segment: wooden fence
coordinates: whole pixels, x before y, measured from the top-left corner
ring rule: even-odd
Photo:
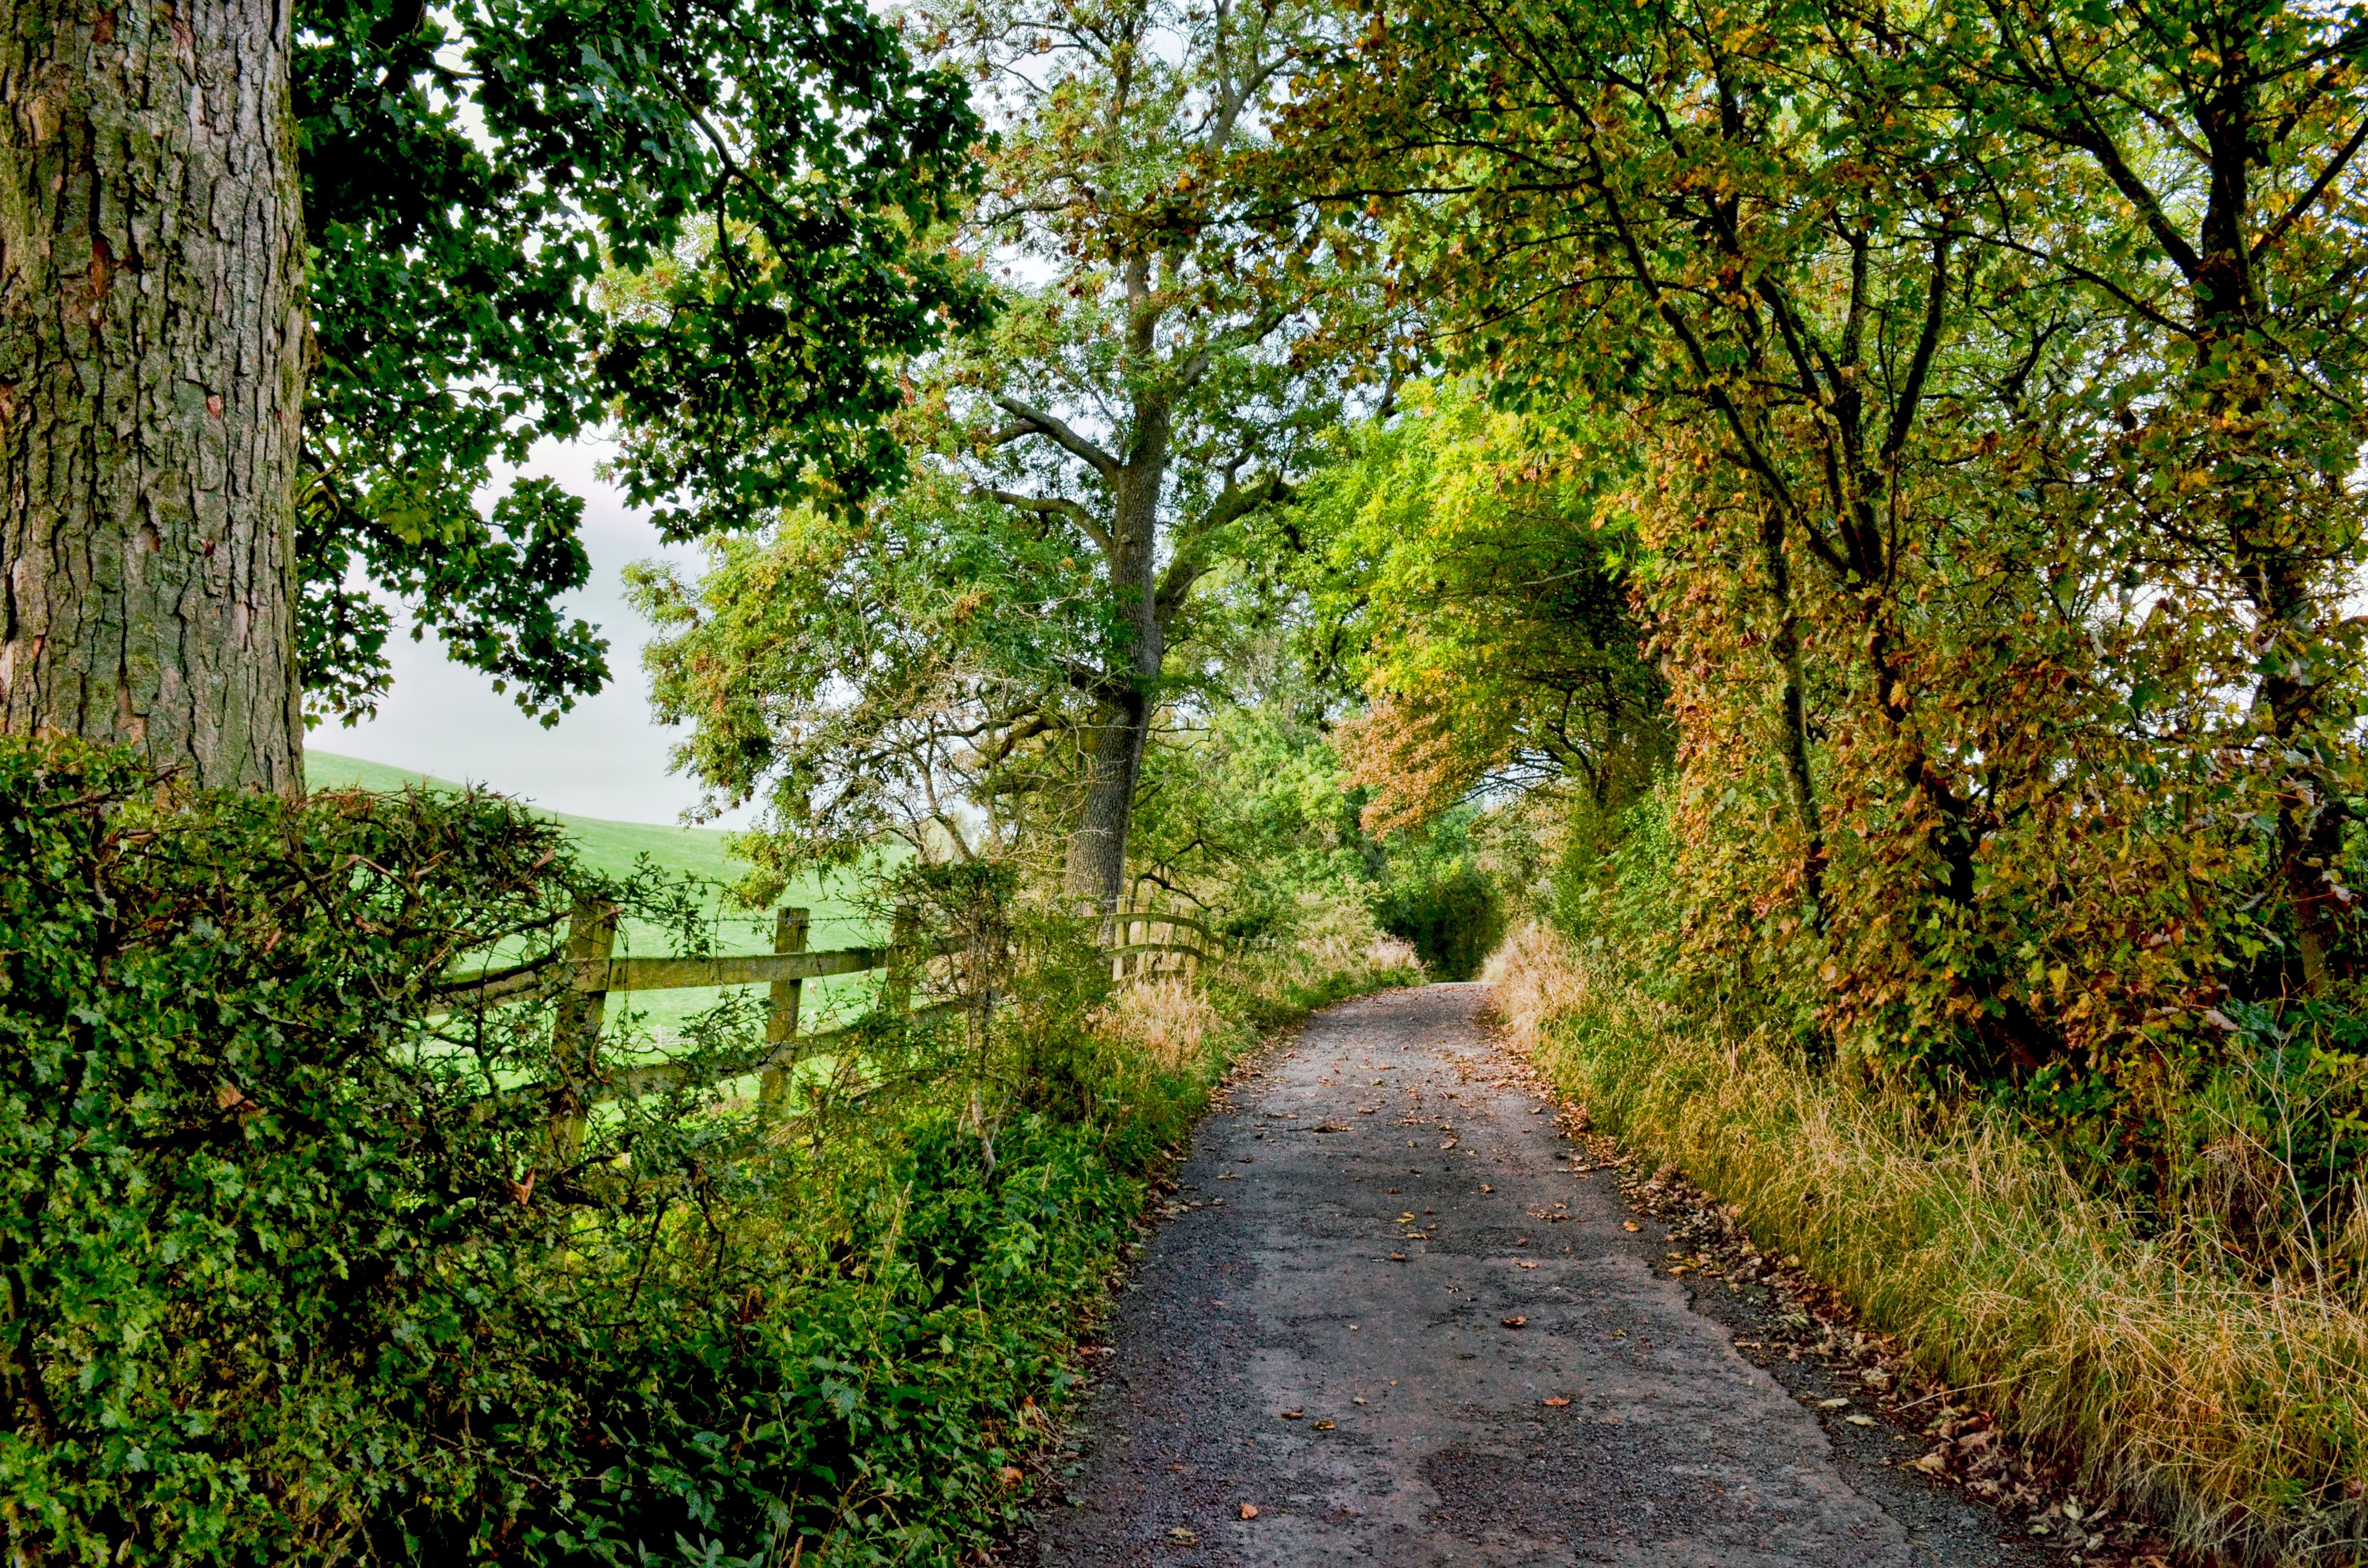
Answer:
[[[1224,940],[1211,926],[1192,917],[1161,911],[1120,912],[1104,917],[1101,927],[1104,949],[1112,960],[1112,980],[1159,971],[1162,958],[1177,958],[1180,969],[1188,960],[1190,968],[1215,961]],[[1178,932],[1191,932],[1198,941],[1178,940]],[[1164,940],[1155,937],[1154,932],[1165,927],[1169,934]]]
[[[569,1077],[599,1083],[595,1102],[664,1093],[695,1081],[715,1082],[761,1074],[761,1096],[770,1103],[786,1095],[797,1056],[848,1028],[797,1035],[804,981],[883,970],[882,1006],[892,1010],[913,1010],[918,1016],[950,1010],[954,1003],[909,1009],[914,973],[927,960],[956,950],[954,942],[924,937],[911,911],[898,909],[893,917],[888,946],[808,951],[811,914],[805,907],[778,909],[771,953],[688,958],[616,957],[617,911],[587,901],[574,909],[563,951],[533,963],[454,974],[440,990],[439,1014],[492,1005],[542,990],[552,983],[551,968],[566,966],[553,1028],[554,1048]],[[770,986],[764,1048],[744,1056],[697,1064],[664,1062],[623,1067],[599,1078],[594,1071],[606,1004],[610,994],[760,984]],[[1191,917],[1142,911],[1106,916],[1100,930],[1115,979],[1157,971],[1162,956],[1209,962],[1216,934]],[[1200,945],[1173,940],[1173,932],[1190,930],[1201,938]],[[1155,939],[1153,931],[1169,927],[1170,940]]]

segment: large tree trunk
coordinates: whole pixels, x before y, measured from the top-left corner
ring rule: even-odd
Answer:
[[[0,142],[0,731],[128,742],[199,783],[291,791],[301,788],[301,697],[295,652],[292,484],[303,381],[302,236],[289,85],[290,10],[270,0],[0,0],[7,122]]]
[[[1104,703],[1087,743],[1085,792],[1078,815],[1068,840],[1064,871],[1065,890],[1082,904],[1103,914],[1117,909],[1124,893],[1126,845],[1147,729],[1149,702],[1139,700]]]
[[[1134,798],[1165,657],[1165,631],[1159,616],[1156,589],[1157,509],[1168,460],[1169,417],[1164,402],[1147,399],[1137,407],[1135,438],[1128,463],[1114,475],[1110,545],[1107,560],[1114,597],[1130,627],[1132,642],[1123,669],[1113,673],[1113,690],[1102,700],[1087,746],[1086,788],[1079,816],[1070,836],[1064,868],[1067,893],[1104,912],[1117,909],[1124,894],[1127,843]]]

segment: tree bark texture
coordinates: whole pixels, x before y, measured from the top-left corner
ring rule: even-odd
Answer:
[[[300,202],[289,84],[291,14],[279,0],[1,0],[6,116],[0,187],[0,732],[130,743],[198,784],[291,792],[301,789],[301,687],[295,654],[293,491],[306,341]]]
[[[1132,631],[1131,655],[1120,684],[1099,703],[1093,730],[1087,740],[1084,799],[1065,852],[1064,882],[1067,892],[1104,912],[1118,909],[1125,891],[1127,846],[1135,793],[1164,664],[1166,637],[1156,590],[1158,506],[1169,460],[1170,415],[1164,398],[1146,398],[1138,402],[1133,443],[1126,463],[1111,477],[1112,519],[1108,562],[1112,588]]]

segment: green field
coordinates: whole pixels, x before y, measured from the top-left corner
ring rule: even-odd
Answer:
[[[685,873],[719,885],[735,879],[746,869],[727,852],[727,832],[677,825],[618,822],[539,812],[564,829],[582,863],[590,869],[621,878],[644,859],[667,871]],[[871,944],[880,938],[876,926],[855,904],[858,889],[846,878],[794,884],[779,902],[810,909],[809,949],[825,949]],[[462,785],[390,766],[308,748],[305,755],[306,779],[311,789],[348,788],[388,793],[415,787],[458,792]],[[721,991],[700,988],[611,997],[609,1016],[613,1021],[629,1003],[655,1031],[671,1028],[715,1004]],[[813,1029],[859,1006],[870,989],[867,976],[844,976],[806,982],[803,991],[802,1028]],[[733,953],[770,951],[771,916],[725,908],[719,897],[713,903],[717,951]],[[629,922],[620,932],[620,950],[662,951],[654,934]]]

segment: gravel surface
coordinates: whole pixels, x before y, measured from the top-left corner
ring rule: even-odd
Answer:
[[[1693,1282],[1667,1273],[1669,1226],[1628,1208],[1609,1172],[1575,1173],[1585,1148],[1566,1140],[1543,1094],[1481,1025],[1485,986],[1440,983],[1335,1007],[1241,1081],[1199,1131],[1162,1223],[1097,1350],[1074,1444],[1042,1482],[1033,1524],[1004,1554],[1012,1568],[1112,1564],[1430,1564],[1876,1565],[2064,1563],[2013,1523],[1904,1466],[1920,1449],[1906,1428],[1852,1425],[1815,1367],[1758,1367],[1736,1348],[1762,1287],[1719,1287],[1698,1311]]]

